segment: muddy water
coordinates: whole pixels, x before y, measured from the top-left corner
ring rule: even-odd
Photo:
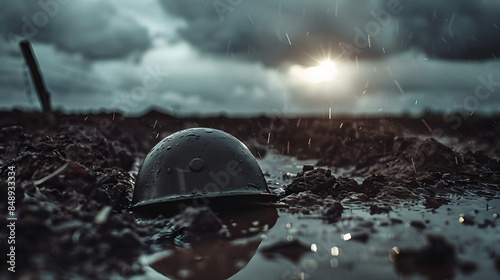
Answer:
[[[342,217],[335,221],[325,222],[317,213],[307,214],[291,214],[286,209],[278,208],[278,219],[268,227],[257,227],[252,235],[227,242],[211,241],[213,245],[203,245],[180,249],[167,248],[162,252],[141,258],[147,274],[133,279],[220,279],[228,277],[234,279],[440,279],[444,277],[456,279],[498,279],[500,275],[498,264],[500,256],[500,224],[496,218],[500,211],[500,195],[496,193],[470,193],[444,195],[451,202],[436,209],[426,209],[423,204],[424,200],[420,199],[389,205],[391,209],[388,213],[370,214],[369,206],[359,201],[342,201],[343,210]],[[299,161],[294,158],[270,153],[259,162],[272,189],[280,194],[283,186],[290,183],[294,174],[301,170],[304,164],[314,164],[314,161]],[[205,267],[198,265],[199,274],[193,272],[199,259],[210,258],[218,260],[209,262]],[[245,256],[234,254],[233,261],[221,256],[231,254],[231,250],[247,252]],[[184,263],[175,261],[185,257],[187,249],[190,253],[187,259],[192,257],[193,261]],[[428,248],[428,235],[438,239],[432,248]],[[349,170],[332,170],[337,177]],[[396,259],[404,255],[407,259],[403,261]],[[223,276],[216,273],[223,270],[227,272]],[[163,270],[159,269],[158,263],[163,263]],[[421,254],[427,248],[429,255]],[[359,182],[363,178],[354,178]],[[437,260],[428,259],[436,256]]]

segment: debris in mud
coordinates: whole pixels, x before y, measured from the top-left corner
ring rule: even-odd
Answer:
[[[430,235],[427,238],[429,245],[418,250],[399,248],[393,251],[391,258],[394,262],[395,267],[398,272],[404,276],[409,276],[413,274],[419,274],[430,279],[451,279],[455,277],[455,271],[458,267],[459,263],[454,246],[447,242],[443,237]]]
[[[494,196],[494,189],[498,188],[498,184],[484,183],[476,176],[470,177],[463,175],[454,180],[449,173],[432,172],[417,178],[403,178],[391,175],[373,174],[365,178],[361,184],[350,178],[343,176],[336,178],[329,169],[319,168],[311,171],[297,173],[292,182],[284,188],[286,196],[281,200],[289,205],[302,207],[298,212],[305,213],[313,212],[323,205],[325,198],[339,200],[345,203],[362,203],[371,201],[377,204],[370,204],[370,212],[373,214],[388,213],[391,209],[390,205],[401,204],[422,199],[426,208],[436,209],[450,201],[445,197],[453,192],[462,193],[464,189],[475,190],[483,192],[492,187],[490,195]],[[487,174],[496,174],[494,171]],[[292,212],[296,211],[292,206]]]
[[[355,180],[342,176],[337,178],[331,174],[331,170],[322,168],[318,168],[314,170],[306,172],[299,172],[290,184],[285,187],[285,195],[295,194],[308,191],[316,195],[325,196],[330,195],[336,199],[343,199],[349,196],[353,193],[362,194],[366,195],[370,199],[376,198],[379,200],[388,200],[392,202],[396,199],[404,200],[417,198],[412,189],[423,186],[414,180],[407,180],[391,176],[383,175],[377,175],[373,174],[365,179],[360,186]]]
[[[291,206],[301,206],[308,207],[322,204],[324,197],[323,197],[319,195],[315,194],[308,190],[309,191],[305,191],[291,194],[283,198],[281,201],[286,203]]]
[[[350,239],[351,240],[357,241],[362,243],[366,243],[369,239],[369,234],[365,232],[364,233],[354,234],[353,233]]]
[[[62,126],[58,132],[28,135],[22,126],[3,128],[0,137],[3,145],[11,147],[9,154],[15,154],[0,168],[3,177],[7,166],[16,166],[16,177],[18,181],[16,195],[16,209],[18,217],[16,236],[18,240],[16,262],[20,273],[28,277],[39,275],[71,278],[79,276],[85,276],[97,279],[107,279],[116,274],[125,276],[140,273],[142,269],[137,262],[137,257],[142,253],[151,249],[146,243],[149,238],[149,234],[157,228],[157,221],[153,220],[138,225],[134,216],[124,210],[130,206],[131,192],[133,188],[133,179],[125,169],[129,169],[134,161],[128,148],[118,141],[108,139],[98,130],[82,126]],[[1,201],[1,209],[7,209]]]
[[[423,230],[427,227],[426,226],[423,222],[419,221],[411,221],[410,220],[409,225],[412,227],[418,230]]]
[[[341,196],[345,196],[351,192],[361,192],[362,190],[356,181],[350,178],[344,177],[340,177],[336,178],[331,172],[331,170],[323,168],[318,168],[314,170],[303,172],[298,172],[291,183],[285,187],[285,195],[296,194],[306,191],[319,196],[331,196],[335,199],[337,199]]]
[[[330,221],[332,221],[340,218],[344,209],[340,202],[336,201],[331,201],[333,202],[327,202],[324,207],[325,209],[323,213],[325,218]]]
[[[396,218],[390,218],[390,223],[391,221],[392,225],[401,224],[404,222],[400,219]]]
[[[369,209],[371,215],[380,214],[389,213],[391,211],[391,207],[387,207],[375,205],[371,205]]]
[[[334,193],[333,188],[336,181],[336,177],[331,174],[331,170],[326,169],[322,168],[317,168],[317,169],[304,172],[299,172],[293,180],[292,183],[285,188],[285,194],[288,195],[293,193],[297,193],[305,191],[309,191],[314,194],[321,195],[328,195]]]
[[[308,213],[315,210],[319,207],[324,207],[324,203],[329,199],[350,201],[351,202],[360,201],[364,202],[372,200],[393,204],[398,200],[403,201],[418,198],[411,189],[422,186],[418,182],[406,180],[384,175],[372,175],[365,179],[361,185],[351,178],[343,177],[336,178],[331,174],[331,170],[322,168],[318,168],[312,171],[298,172],[292,183],[285,187],[285,197],[281,200],[292,206],[292,208],[299,206],[303,208],[299,211],[303,213]],[[370,212],[374,214],[390,212],[390,207],[375,205],[371,205]]]
[[[170,243],[174,243],[178,246],[183,246],[190,243],[195,243],[208,237],[212,237],[221,236],[227,232],[227,230],[223,230],[223,226],[222,222],[210,208],[206,207],[198,208],[188,207],[179,214],[169,219],[167,226],[151,238],[151,239],[160,244]]]
[[[303,165],[303,169],[302,172],[305,172],[314,170],[314,166],[312,165]]]
[[[422,139],[414,137],[395,137],[392,152],[385,156],[371,156],[363,157],[356,165],[356,169],[352,174],[356,176],[365,176],[372,173],[390,175],[404,178],[425,176],[432,172],[436,172],[457,174],[460,172],[482,173],[491,170],[500,170],[500,165],[497,161],[490,158],[482,152],[461,154],[446,146],[433,138]]]
[[[427,208],[432,209],[436,209],[443,205],[449,204],[450,200],[446,198],[434,197],[427,196],[425,199],[424,206]]]
[[[96,218],[100,212],[96,210],[98,203],[94,202],[90,208],[84,206],[78,210],[59,207],[57,202],[42,202],[36,198],[28,197],[23,200],[19,213],[17,227],[18,238],[26,242],[17,244],[18,256],[16,260],[20,268],[30,268],[26,275],[56,275],[60,277],[64,275],[71,278],[77,275],[85,275],[99,279],[104,279],[113,274],[130,275],[139,273],[142,269],[135,263],[138,255],[147,248],[145,244],[145,231],[141,231],[135,223],[135,218],[126,212],[119,215],[114,215],[96,222]]]
[[[365,202],[371,201],[370,200],[370,199],[366,194],[362,193],[349,193],[348,196],[344,197],[342,200],[343,203],[349,203],[356,204],[354,203],[362,204]]]
[[[463,261],[459,263],[458,268],[461,273],[465,275],[470,275],[477,271],[477,264],[473,262],[469,261]]]
[[[458,219],[460,220],[458,221],[464,225],[471,226],[476,224],[474,217],[469,215],[460,214]]]
[[[308,246],[297,240],[291,241],[285,241],[271,245],[262,249],[262,252],[265,257],[272,259],[282,257],[286,258],[295,263],[301,259],[302,255],[306,253],[311,252],[310,246]]]
[[[315,213],[318,214],[326,220],[333,221],[341,217],[344,208],[342,207],[341,203],[337,201],[330,196],[325,197],[315,194],[310,191],[306,191],[302,192],[296,193],[284,197],[281,201],[289,205],[289,208],[282,211],[286,211],[290,213],[294,213],[311,214]]]

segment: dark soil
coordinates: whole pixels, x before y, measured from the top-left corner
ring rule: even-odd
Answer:
[[[500,176],[499,119],[475,117],[463,121],[457,129],[430,113],[420,118],[338,118],[331,120],[312,118],[275,118],[229,119],[224,117],[179,119],[156,112],[135,118],[126,118],[118,114],[80,115],[58,114],[58,126],[48,127],[40,113],[0,112],[0,168],[2,197],[6,197],[8,167],[15,167],[16,187],[16,278],[36,279],[41,275],[56,279],[84,278],[107,279],[115,275],[128,276],[143,273],[137,259],[139,255],[156,250],[159,243],[175,243],[181,235],[190,242],[197,239],[197,232],[224,235],[224,228],[211,209],[197,210],[189,208],[179,216],[168,218],[141,219],[128,210],[135,179],[138,164],[155,144],[170,133],[189,127],[210,127],[225,130],[244,142],[256,157],[264,157],[269,148],[302,159],[318,159],[318,165],[334,168],[355,166],[345,177],[335,177],[328,168],[307,168],[293,177],[293,182],[286,187],[281,202],[288,204],[290,213],[316,214],[332,224],[342,218],[344,201],[360,201],[370,206],[369,211],[374,214],[391,212],[391,205],[425,198],[425,206],[433,210],[449,202],[446,194],[476,190],[485,194],[499,191]],[[428,277],[427,271],[438,271],[439,276],[450,277],[449,267],[459,266],[466,272],[474,269],[472,264],[461,264],[453,258],[454,250],[440,238],[429,237],[430,247],[396,257],[395,267],[405,275],[416,270]],[[282,254],[291,258],[305,249],[299,243],[275,245],[266,251],[270,258]],[[0,200],[0,219],[7,221],[7,199]],[[11,276],[3,266],[0,275],[4,280]],[[365,243],[369,235],[358,235],[354,239]],[[444,145],[443,139],[454,139],[455,146]],[[428,264],[427,255],[431,255],[439,262]],[[1,252],[7,252],[7,243],[1,242]],[[8,233],[2,230],[0,240],[6,240]],[[359,184],[354,178],[363,178]]]

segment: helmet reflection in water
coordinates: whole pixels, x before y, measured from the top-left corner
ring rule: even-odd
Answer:
[[[207,128],[192,128],[177,132],[160,141],[147,155],[140,169],[136,182],[132,201],[134,210],[145,213],[158,212],[165,214],[177,212],[187,205],[217,207],[221,206],[244,207],[244,202],[257,203],[264,203],[277,200],[277,196],[270,193],[261,170],[255,158],[243,143],[228,133],[219,130]]]
[[[222,221],[227,227],[229,234],[224,237],[212,239],[209,238],[201,242],[193,243],[183,247],[171,246],[166,246],[163,256],[150,262],[150,266],[158,272],[166,276],[170,279],[185,280],[194,280],[227,279],[233,275],[243,270],[255,255],[262,240],[262,234],[264,234],[274,226],[278,217],[277,209],[269,207],[261,207],[248,211],[244,211],[237,213],[225,213],[220,217]]]

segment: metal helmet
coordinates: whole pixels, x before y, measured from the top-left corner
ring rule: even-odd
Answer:
[[[277,200],[277,196],[270,192],[259,165],[253,155],[243,143],[228,133],[219,130],[208,128],[192,128],[177,132],[160,141],[147,155],[139,171],[136,182],[132,202],[134,210],[143,210],[157,207],[156,211],[163,212],[165,207],[177,207],[179,211],[183,204],[207,205],[210,201],[212,207],[227,203],[256,202],[269,202]]]

